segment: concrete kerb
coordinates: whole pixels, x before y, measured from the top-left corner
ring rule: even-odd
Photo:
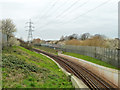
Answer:
[[[76,88],[85,88],[89,89],[88,86],[85,85],[82,80],[79,79],[75,76],[68,72],[64,69],[53,59],[48,56],[41,53],[39,53],[49,58],[54,62],[55,62],[60,69],[64,72],[67,77],[70,77],[71,82],[72,80],[72,85]]]

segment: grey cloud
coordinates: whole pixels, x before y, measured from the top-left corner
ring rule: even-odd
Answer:
[[[39,37],[43,39],[59,39],[62,35],[73,34],[71,33],[76,33],[80,34],[84,32],[88,32],[92,34],[101,33],[99,34],[104,34],[109,37],[112,38],[118,37],[117,36],[118,32],[118,28],[117,19],[118,21],[117,13],[118,15],[117,8],[117,0],[112,0],[108,3],[107,4],[102,6],[97,9],[82,16],[81,16],[75,20],[72,19],[86,12],[90,9],[93,8],[102,3],[106,1],[104,0],[91,0],[85,5],[83,7],[77,8],[78,6],[88,0],[80,0],[80,2],[73,7],[69,11],[64,13],[58,18],[56,18],[60,13],[64,11],[65,8],[70,7],[68,6],[74,2],[74,0],[58,0],[57,4],[53,8],[49,9],[56,0],[41,0],[37,1],[31,0],[20,0],[22,1],[15,0],[11,0],[11,2],[8,0],[4,0],[4,2],[0,2],[0,7],[2,4],[2,19],[9,18],[13,19],[17,27],[17,33],[14,34],[18,37],[23,37],[26,41],[27,37],[27,33],[25,28],[25,22],[26,22],[31,18],[34,23],[35,27],[35,32],[34,30],[33,35],[35,38]],[[43,26],[45,27],[41,28],[39,27]],[[49,23],[49,24],[46,23],[50,22]],[[1,11],[1,6],[0,9]]]

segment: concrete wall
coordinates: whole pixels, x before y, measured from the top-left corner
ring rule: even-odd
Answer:
[[[76,58],[71,56],[60,54],[59,53],[60,56],[70,59],[76,60],[80,63],[79,64],[83,66],[95,74],[101,77],[102,78],[107,80],[111,82],[117,86],[120,86],[118,82],[118,78],[119,80],[118,75],[119,71],[114,69],[109,68],[95,64],[81,59]]]

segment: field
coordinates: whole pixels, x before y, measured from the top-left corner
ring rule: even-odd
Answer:
[[[53,61],[46,57],[40,54],[38,54],[34,52],[28,50],[22,47],[18,47],[20,46],[17,47],[7,48],[3,50],[2,60],[3,62],[2,72],[3,76],[3,88],[73,88],[72,84],[69,80],[67,76],[63,73]]]

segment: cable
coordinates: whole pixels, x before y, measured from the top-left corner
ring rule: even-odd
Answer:
[[[79,2],[79,0],[76,1],[67,8],[61,13],[57,16],[55,17],[57,18],[61,16],[62,14],[66,12]]]
[[[54,10],[52,11],[56,12],[61,10],[60,9],[63,5],[61,7],[61,5]],[[69,1],[67,0],[68,1],[63,3],[66,3],[64,5]],[[52,12],[51,11],[51,13],[52,13]]]
[[[94,8],[90,9],[86,12],[72,19],[66,22],[68,22],[72,20],[78,20],[78,18],[87,14],[90,12],[91,12],[102,6],[106,4],[110,1],[112,0],[108,0],[99,5]]]
[[[72,8],[74,5],[77,5],[75,4],[79,2],[79,0],[78,0],[76,1],[63,11],[61,14]],[[50,23],[52,22],[49,22],[44,25],[40,27],[40,28],[45,26],[49,24]],[[59,13],[58,18],[60,15]],[[55,18],[57,18],[56,16]],[[58,10],[58,9],[57,8],[57,10]]]
[[[36,19],[40,16],[39,15],[36,17],[31,17],[31,19],[37,18]],[[41,11],[43,13],[45,11],[43,7]],[[49,6],[50,2],[49,3],[45,6]]]
[[[41,26],[37,28],[41,28],[49,24],[50,23],[52,22],[50,21],[48,22],[42,26]],[[55,7],[58,0],[51,6],[53,6]],[[55,10],[53,11],[59,10],[58,8]],[[51,7],[50,11],[52,8],[54,7]],[[67,0],[68,1],[64,3],[66,3],[69,1]],[[58,7],[60,8],[62,6]]]
[[[81,7],[82,7],[87,4],[89,0],[87,0],[87,1],[75,8],[73,9],[76,10]],[[62,16],[63,18],[67,13]]]
[[[81,16],[88,14],[88,13],[93,11],[102,6],[109,2],[111,0],[108,0],[99,5],[94,8],[90,9],[86,12],[70,20],[64,23],[67,23],[71,21],[71,20],[75,20],[79,18]],[[41,27],[43,27],[49,24],[51,22],[49,22],[43,26]]]
[[[48,12],[54,7],[55,7],[58,1],[59,0],[56,0],[46,12],[47,13],[43,13],[47,15]],[[44,15],[43,14],[43,16],[44,16]]]
[[[49,24],[50,23],[52,22],[50,21],[48,22],[44,25],[38,28],[44,27],[44,26]],[[55,7],[56,5],[56,1],[53,6]],[[58,8],[55,10],[53,11],[59,10]],[[69,1],[67,0],[68,1],[63,3],[67,3]],[[58,7],[60,8],[62,6]]]
[[[56,2],[53,2],[53,3],[50,8],[49,8],[45,11],[41,17],[39,17],[39,19],[46,15],[47,15],[47,14],[51,9],[55,7],[57,2],[59,1],[57,0],[53,0]],[[41,10],[44,11],[44,10],[45,9]]]

